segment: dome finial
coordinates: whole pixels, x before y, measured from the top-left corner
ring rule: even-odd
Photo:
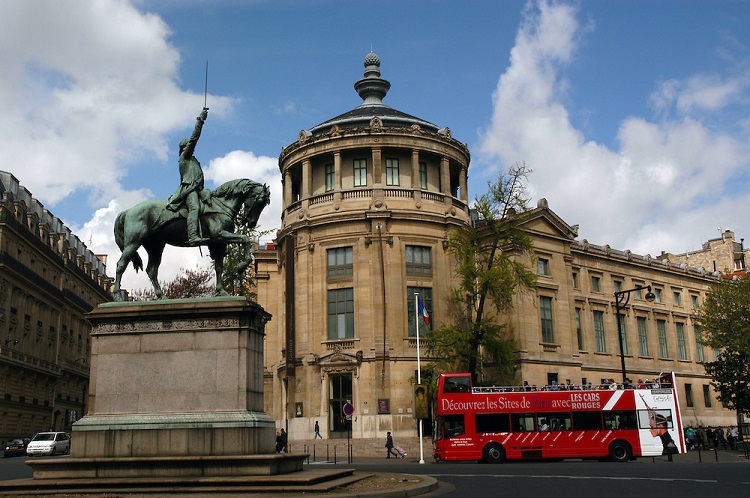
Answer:
[[[364,62],[365,69],[364,74],[364,78],[357,81],[354,85],[355,89],[363,100],[363,105],[382,105],[382,100],[387,93],[390,87],[390,83],[386,80],[380,77],[380,58],[372,51],[365,57]]]

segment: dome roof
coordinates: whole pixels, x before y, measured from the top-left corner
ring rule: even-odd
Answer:
[[[315,126],[309,130],[312,134],[325,131],[333,126],[344,127],[354,127],[369,126],[371,120],[376,117],[380,119],[384,126],[409,127],[415,124],[426,130],[437,132],[439,127],[429,122],[402,112],[383,104],[382,100],[390,88],[390,82],[380,77],[380,58],[374,53],[370,52],[364,59],[364,77],[354,84],[355,89],[363,100],[362,104],[347,112]]]

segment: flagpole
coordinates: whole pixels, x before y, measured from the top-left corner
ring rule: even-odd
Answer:
[[[419,298],[418,293],[415,293],[415,314],[416,336],[417,358],[417,384],[421,384],[421,369],[419,327],[419,303],[418,305]],[[423,444],[423,423],[422,418],[418,418],[419,430],[420,452],[420,458],[419,463],[424,465]]]

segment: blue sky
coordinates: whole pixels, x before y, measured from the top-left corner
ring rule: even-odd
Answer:
[[[115,214],[146,198],[167,198],[177,187],[177,143],[189,134],[203,105],[205,65],[208,60],[209,116],[196,151],[210,186],[241,176],[269,183],[275,199],[260,220],[263,230],[279,227],[281,186],[277,163],[279,152],[303,130],[360,105],[352,84],[363,75],[363,59],[371,49],[380,56],[382,76],[392,82],[385,104],[452,130],[453,136],[470,147],[469,197],[483,193],[487,183],[512,164],[523,161],[534,171],[528,181],[533,206],[542,196],[567,223],[580,225],[579,239],[641,254],[693,250],[728,227],[740,238],[750,236],[748,181],[750,164],[750,1],[710,0],[447,1],[443,0],[359,2],[336,0],[305,1],[111,0],[64,2],[50,0],[0,2],[0,36],[4,71],[0,72],[1,130],[0,169],[12,172],[52,213],[64,220],[95,253],[108,255],[108,274],[113,275],[119,252],[112,238]],[[171,279],[181,267],[209,264],[197,249],[171,249],[162,265],[161,280]],[[123,283],[126,288],[147,287],[143,277],[127,271]]]

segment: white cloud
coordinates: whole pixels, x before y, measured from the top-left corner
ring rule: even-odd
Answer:
[[[658,108],[676,105],[684,115],[678,120],[651,122],[644,118],[631,116],[622,123],[618,133],[619,151],[589,140],[572,123],[564,103],[567,84],[560,75],[579,49],[576,40],[582,29],[577,22],[575,9],[561,4],[542,1],[528,7],[511,54],[511,64],[501,76],[493,96],[494,109],[492,121],[481,137],[480,153],[487,164],[498,159],[506,165],[524,161],[533,171],[529,187],[534,198],[547,197],[551,208],[571,224],[581,224],[580,236],[598,244],[606,244],[644,254],[662,249],[677,252],[698,248],[703,240],[717,235],[708,228],[727,222],[750,234],[750,225],[742,214],[749,207],[747,195],[730,199],[724,196],[727,184],[749,166],[746,141],[727,132],[711,128],[689,114],[691,110],[711,111],[740,98],[741,85],[715,78],[693,77],[685,81],[667,80],[651,98]]]
[[[178,86],[179,53],[169,43],[169,29],[159,17],[139,12],[126,2],[111,0],[85,1],[70,3],[51,0],[23,1],[0,2],[0,18],[8,20],[0,32],[0,42],[3,47],[3,70],[0,79],[0,103],[3,109],[0,127],[4,140],[0,153],[0,163],[24,167],[23,181],[34,194],[52,205],[78,190],[90,190],[94,205],[104,203],[138,157],[153,155],[165,160],[168,151],[167,134],[183,126],[202,105],[202,96],[181,90]],[[225,97],[212,97],[212,111],[220,113],[227,111],[231,101]]]
[[[212,159],[204,173],[205,178],[212,181],[215,187],[227,181],[239,178],[248,178],[254,181],[267,184],[271,191],[271,203],[262,211],[257,228],[261,231],[274,230],[262,239],[267,242],[275,238],[275,232],[280,226],[282,203],[282,191],[281,176],[277,159],[265,156],[256,156],[253,152],[236,150],[231,152],[220,158]]]
[[[650,97],[652,103],[659,111],[668,112],[673,105],[682,115],[697,111],[716,111],[726,107],[736,101],[743,98],[743,92],[748,86],[748,82],[740,77],[735,77],[724,79],[717,75],[698,74],[687,78],[684,82],[674,79],[670,79],[661,83]]]
[[[171,146],[169,135],[195,120],[195,113],[203,104],[203,96],[180,89],[178,74],[180,54],[169,42],[170,29],[158,16],[139,12],[130,3],[116,0],[93,0],[74,2],[9,0],[0,3],[0,18],[6,21],[0,31],[0,43],[3,47],[3,70],[0,74],[0,132],[4,139],[0,151],[0,165],[15,174],[32,193],[54,211],[55,204],[77,193],[86,193],[89,205],[80,205],[81,211],[96,209],[92,219],[79,227],[68,221],[69,226],[96,254],[108,254],[107,273],[113,277],[120,252],[113,241],[112,228],[117,213],[153,196],[149,190],[128,191],[121,183],[142,158],[151,156],[164,161]],[[160,280],[171,280],[181,267],[206,266],[211,262],[196,249],[167,248],[160,274]],[[123,277],[123,287],[131,289],[151,286],[143,272],[136,275],[130,267]],[[212,114],[222,116],[230,111],[235,100],[220,96],[211,96]]]

